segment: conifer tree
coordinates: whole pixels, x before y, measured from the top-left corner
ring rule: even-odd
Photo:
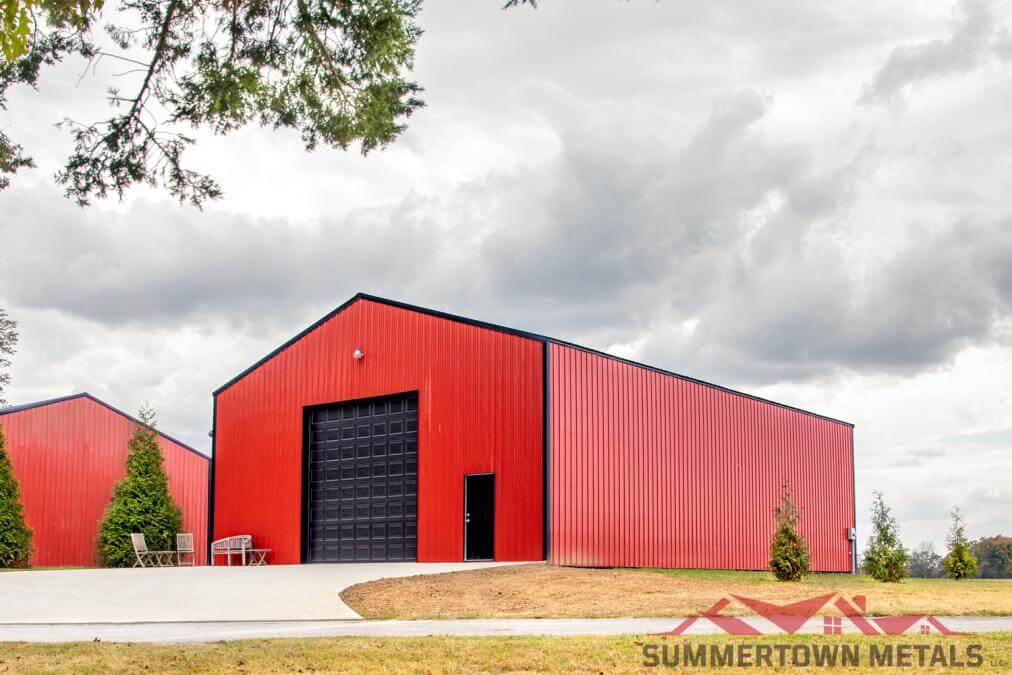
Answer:
[[[781,581],[798,581],[809,572],[810,558],[806,542],[798,530],[799,523],[803,512],[795,503],[792,492],[785,479],[781,489],[780,504],[774,509],[775,529],[770,548],[770,567],[775,577]]]
[[[173,501],[168,490],[168,480],[164,470],[164,459],[156,437],[154,412],[145,405],[138,414],[142,424],[138,425],[129,443],[129,452],[126,462],[127,476],[115,486],[111,501],[100,524],[97,546],[97,559],[100,565],[111,567],[131,567],[136,560],[130,535],[134,533],[144,533],[148,550],[171,550],[174,546],[174,538],[181,528],[181,510]]]
[[[0,426],[0,567],[13,568],[28,567],[33,549],[31,542],[33,532],[26,524],[22,505],[20,501],[20,490],[6,448],[6,441],[2,426]]]
[[[899,582],[908,575],[907,564],[909,557],[899,538],[898,524],[885,503],[883,494],[879,491],[875,491],[872,509],[873,532],[869,540],[863,563],[864,571],[877,580],[885,582]]]
[[[951,513],[952,523],[947,538],[949,552],[942,563],[946,572],[951,579],[958,580],[973,576],[977,571],[977,561],[971,551],[965,535],[965,526],[960,509],[957,505]]]
[[[20,487],[13,473],[13,468],[6,447],[6,441],[2,426],[0,426],[0,567],[28,567],[32,550],[31,540],[33,532],[26,524],[22,505],[20,501]],[[9,357],[15,352],[18,339],[17,323],[9,317],[4,309],[0,307],[0,407],[6,405],[5,390],[10,381],[10,374],[4,371],[12,365]]]

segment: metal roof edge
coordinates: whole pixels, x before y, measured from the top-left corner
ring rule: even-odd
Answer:
[[[364,294],[358,293],[328,313],[258,360],[212,392],[212,397],[216,396],[279,354],[293,344],[341,312],[360,298]]]
[[[728,393],[775,406],[853,428],[855,424],[801,408],[782,403],[689,376],[621,357],[599,350],[543,335],[407,303],[361,292],[343,303],[241,372],[213,392],[215,397],[228,388],[312,331],[338,314],[358,300],[365,300],[452,321],[487,329],[541,342],[545,344],[553,344],[575,349],[629,365],[722,391]]]
[[[146,426],[142,421],[87,392],[82,392],[74,394],[0,409],[0,416],[13,413],[25,411],[81,398],[86,398],[106,408],[111,411],[124,417],[138,425]],[[155,427],[151,427],[157,434],[206,460],[211,459],[208,455],[162,431]]]
[[[552,338],[548,338],[548,342],[585,352],[636,367],[722,391],[728,393],[822,419],[839,424],[854,428],[854,424],[850,422],[759,396],[707,381],[615,355],[592,348],[565,341]]]
[[[543,342],[549,339],[543,336],[495,324],[389,299],[365,293],[359,292],[349,299],[310,325],[242,371],[212,392],[216,396],[317,328],[337,315],[359,300],[366,300],[440,318]]]
[[[0,408],[0,416],[13,413],[20,412],[49,405],[89,396],[88,392],[82,392],[74,394],[18,405]]]

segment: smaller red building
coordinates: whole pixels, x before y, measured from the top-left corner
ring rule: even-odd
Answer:
[[[111,498],[115,484],[124,477],[128,443],[140,421],[87,393],[0,409],[0,423],[7,440],[7,448],[21,492],[27,524],[34,530],[32,566],[90,566],[95,564],[95,548],[99,522]],[[164,456],[171,496],[182,511],[184,531],[193,533],[197,543],[206,540],[208,458],[196,450],[160,432],[157,437]],[[206,551],[197,546],[197,564],[204,564]]]

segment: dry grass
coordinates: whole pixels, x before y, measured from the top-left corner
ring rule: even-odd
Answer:
[[[1012,580],[969,580],[917,579],[898,584],[883,584],[866,577],[841,574],[814,575],[799,583],[777,583],[768,573],[697,570],[658,570],[573,568],[534,564],[382,580],[351,586],[341,594],[345,602],[367,619],[411,619],[505,617],[624,617],[682,616],[700,613],[729,592],[782,605],[835,591],[848,595],[865,594],[869,614],[1012,615]],[[734,602],[723,613],[751,613]]]
[[[1008,672],[1007,664],[1012,663],[1012,633],[949,637],[915,635],[884,638],[848,636],[769,636],[761,638],[737,638],[726,636],[701,636],[689,638],[664,638],[653,636],[594,637],[386,638],[332,638],[285,640],[251,640],[208,645],[188,646],[78,643],[59,645],[12,643],[0,644],[0,672],[39,673],[120,672],[336,672],[359,673],[382,672],[407,673],[460,672],[658,672],[658,668],[643,668],[643,644],[698,645],[780,644],[795,645],[858,645],[861,667],[847,672],[872,672],[868,665],[871,646],[911,644],[941,645],[947,655],[950,649],[963,656],[968,645],[981,644],[982,665],[973,672]],[[802,669],[788,667],[777,672],[802,672]],[[907,672],[924,670],[919,668],[904,668]]]

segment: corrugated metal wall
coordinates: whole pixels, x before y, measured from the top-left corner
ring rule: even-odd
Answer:
[[[216,394],[214,493],[214,537],[250,533],[258,546],[272,548],[272,563],[299,563],[301,556],[303,409],[308,406],[417,390],[419,406],[418,561],[460,561],[463,557],[463,475],[490,471],[496,473],[495,554],[497,560],[530,560],[542,557],[542,346],[540,342],[360,298]],[[351,355],[358,346],[366,356],[358,362]]]
[[[0,416],[15,474],[19,481],[28,525],[34,530],[32,566],[89,566],[95,564],[95,544],[99,522],[110,500],[115,483],[124,477],[128,442],[135,428],[135,422],[84,396]],[[199,543],[206,540],[208,460],[167,438],[159,436],[172,497],[183,512],[184,530],[193,533],[198,544],[197,560],[202,564],[207,555]]]
[[[550,348],[550,560],[565,565],[766,569],[775,506],[782,477],[787,477],[804,512],[801,529],[809,543],[814,571],[850,571],[850,548],[846,532],[853,524],[852,430],[850,426],[554,343]]]

